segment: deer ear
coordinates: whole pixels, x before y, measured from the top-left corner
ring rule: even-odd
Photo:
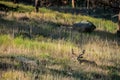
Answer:
[[[85,50],[83,50],[83,53],[85,53]]]
[[[74,53],[73,47],[72,50],[71,49],[72,53]]]
[[[74,50],[72,48],[71,52],[72,50],[72,54],[74,54]]]

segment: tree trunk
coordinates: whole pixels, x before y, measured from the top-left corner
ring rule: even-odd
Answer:
[[[118,20],[118,25],[117,36],[120,37],[120,11],[119,9]]]
[[[89,9],[89,0],[87,0],[87,9]]]
[[[72,0],[72,8],[76,7],[75,6],[75,0]]]
[[[35,12],[38,12],[39,10],[39,4],[40,6],[39,0],[35,0]]]
[[[119,10],[118,18],[118,22],[119,32],[120,30],[120,12]]]
[[[13,0],[13,3],[16,3],[14,4],[18,3],[18,0]]]

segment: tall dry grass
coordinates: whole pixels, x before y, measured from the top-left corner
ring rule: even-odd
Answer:
[[[28,12],[23,13],[15,12],[9,12],[0,18],[0,27],[1,33],[5,33],[0,35],[0,78],[3,80],[8,80],[6,79],[15,80],[46,80],[54,80],[52,79],[59,80],[98,80],[119,80],[120,78],[120,63],[119,65],[120,57],[119,59],[120,53],[120,44],[119,39],[120,38],[116,37],[115,33],[117,29],[117,24],[109,20],[97,19],[89,16],[77,15],[61,13],[56,11],[49,10],[45,8],[41,8],[40,13]],[[84,33],[80,33],[76,31],[67,30],[65,29],[61,29],[60,26],[65,24],[70,25],[71,25],[76,22],[83,20],[84,19],[86,19],[93,22],[97,27],[97,28],[93,33],[89,34]],[[22,28],[19,32],[27,33],[32,35],[32,38],[30,39],[27,37],[23,38],[23,36],[18,35],[18,36],[14,38],[10,36],[13,34],[13,30],[14,28],[17,32],[19,27],[23,27]],[[77,55],[81,54],[84,49],[85,51],[85,55],[84,53],[83,58],[84,62],[80,63],[79,62],[76,56],[72,55],[72,49],[74,50],[76,55]],[[30,61],[28,60],[35,62],[37,65],[37,67],[28,63],[29,64],[27,64],[23,62],[22,64],[18,58],[24,59]],[[32,32],[30,32],[29,27],[32,27]],[[97,64],[98,65],[94,65],[93,62]],[[34,33],[39,32],[37,35]]]

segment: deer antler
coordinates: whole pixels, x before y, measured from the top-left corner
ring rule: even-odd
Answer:
[[[78,60],[78,58],[83,58],[84,53],[85,55],[85,50],[84,50],[81,52],[83,53],[78,56],[79,55],[75,54],[73,48],[72,51],[72,55],[76,56]]]
[[[77,58],[78,61],[81,62],[80,60],[82,59],[84,54],[85,54],[85,49],[84,51],[83,49],[82,54],[80,54]]]
[[[73,48],[72,50],[72,54],[77,57],[76,53],[75,55]]]
[[[84,53],[85,55],[85,51],[84,49],[80,55],[79,53],[79,57],[76,53],[75,55],[73,48],[72,50],[72,54],[77,58],[77,60],[80,64],[84,62],[85,63],[90,64],[96,66],[97,66],[96,62],[95,61],[91,61],[84,59],[83,58]]]
[[[83,49],[82,54],[79,55],[78,58],[83,58],[84,53],[85,55],[85,49],[84,51]]]

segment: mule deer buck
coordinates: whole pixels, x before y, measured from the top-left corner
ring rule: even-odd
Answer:
[[[96,62],[94,61],[92,61],[84,59],[83,55],[85,54],[85,50],[83,50],[81,54],[77,55],[72,48],[72,56],[73,54],[75,58],[76,56],[77,61],[81,64],[82,63],[84,63],[92,65],[97,66]]]

